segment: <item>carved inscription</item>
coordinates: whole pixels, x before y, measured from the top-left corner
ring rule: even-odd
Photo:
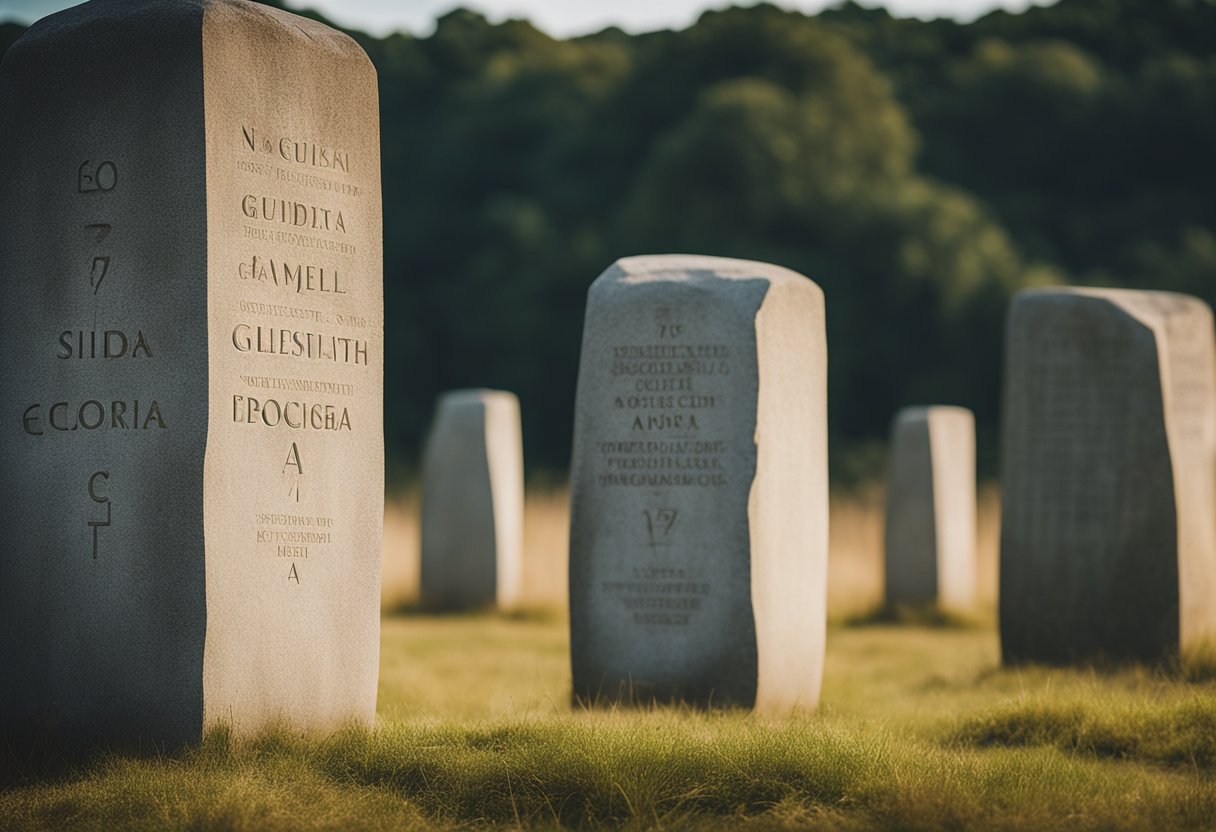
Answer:
[[[716,388],[731,372],[731,349],[726,344],[702,342],[689,337],[689,326],[675,320],[672,311],[664,308],[655,311],[655,343],[618,345],[612,349],[610,375],[620,383],[613,397],[612,410],[621,415],[619,437],[597,443],[600,465],[597,477],[601,487],[722,487],[728,483],[724,459],[726,443],[705,430],[705,414],[722,405],[722,395]]]
[[[242,180],[239,209],[244,247],[228,274],[241,290],[227,348],[250,358],[249,371],[231,378],[232,423],[256,429],[278,429],[290,438],[278,457],[277,470],[263,473],[278,480],[278,485],[262,489],[268,500],[253,515],[254,543],[265,556],[289,561],[282,573],[290,586],[300,585],[307,577],[308,563],[322,556],[341,532],[334,517],[318,513],[328,479],[341,475],[312,461],[330,456],[311,453],[310,436],[341,438],[359,428],[354,392],[374,357],[367,330],[378,324],[358,315],[361,290],[357,245],[343,239],[355,233],[363,189],[350,178],[357,162],[347,150],[333,143],[246,123],[233,138],[240,150],[235,167]]]
[[[603,592],[618,599],[622,608],[627,611],[634,623],[646,626],[685,627],[692,623],[693,614],[701,609],[704,598],[710,594],[710,584],[699,579],[699,571],[678,567],[662,567],[634,568],[628,580],[604,581],[601,586]]]
[[[120,182],[119,169],[115,161],[87,159],[75,166],[75,190],[83,208],[97,218],[81,227],[85,248],[82,253],[80,291],[86,292],[92,311],[91,321],[55,333],[48,338],[54,359],[67,362],[154,359],[153,338],[140,327],[126,322],[120,327],[97,327],[106,288],[113,284],[116,264],[111,245],[115,226],[109,213],[119,209],[114,200]],[[163,430],[169,426],[158,400],[151,397],[127,398],[105,395],[104,386],[88,398],[73,397],[29,403],[22,409],[22,434],[45,441],[56,434],[116,430],[138,433]],[[85,490],[92,509],[85,524],[90,531],[92,560],[98,559],[102,531],[112,525],[111,471],[105,469],[88,472]],[[104,376],[82,366],[90,382],[102,387]]]
[[[732,370],[731,347],[705,338],[696,325],[682,320],[679,311],[662,306],[652,312],[652,342],[616,344],[609,354],[608,376],[614,381],[610,405],[615,434],[596,443],[597,459],[596,481],[601,488],[644,490],[655,496],[636,517],[632,530],[642,549],[651,552],[653,564],[632,569],[627,579],[602,581],[601,591],[614,598],[635,623],[647,627],[688,627],[711,590],[687,543],[681,543],[686,514],[683,502],[690,489],[721,489],[729,484],[726,463],[728,443],[718,432],[712,415],[727,403],[726,383]]]

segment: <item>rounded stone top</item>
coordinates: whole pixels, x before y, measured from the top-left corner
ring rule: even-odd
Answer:
[[[207,15],[222,8],[226,12],[224,25],[245,25],[262,29],[261,36],[266,38],[268,47],[272,45],[280,48],[293,42],[299,42],[300,47],[312,51],[323,50],[338,56],[356,61],[374,72],[370,59],[354,39],[342,32],[327,25],[291,12],[248,0],[185,0],[202,4]]]
[[[932,418],[966,419],[974,421],[974,413],[969,409],[964,407],[951,405],[913,405],[901,408],[896,414],[893,422],[898,423],[917,421],[927,421]]]
[[[1116,311],[1148,324],[1160,324],[1172,317],[1183,315],[1201,315],[1210,319],[1212,315],[1211,308],[1202,299],[1182,293],[1164,291],[1115,288],[1071,286],[1053,286],[1027,289],[1018,292],[1014,297],[1011,311],[1041,305],[1059,306],[1086,303],[1106,305]]]
[[[681,254],[643,255],[620,258],[596,279],[596,283],[605,282],[635,284],[653,282],[679,282],[701,277],[713,277],[726,280],[749,280],[760,279],[775,283],[799,283],[820,289],[813,281],[801,274],[785,267],[758,261],[703,255]]]
[[[518,398],[513,392],[484,388],[468,388],[449,391],[441,394],[439,398],[439,408],[470,406],[468,405],[513,404],[518,404]]]
[[[201,30],[204,17],[221,13],[228,32],[236,25],[252,30],[268,49],[290,48],[294,45],[315,52],[320,50],[355,61],[374,72],[370,59],[353,38],[323,23],[283,10],[248,0],[90,0],[39,19],[33,23],[6,54],[5,63],[19,61],[28,49],[44,50],[72,49],[82,30],[94,37],[103,37],[120,28],[126,37],[144,38],[150,43],[184,26]]]

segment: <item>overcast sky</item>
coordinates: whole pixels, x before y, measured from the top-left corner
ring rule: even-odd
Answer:
[[[630,32],[687,27],[703,10],[734,5],[752,5],[750,0],[737,3],[721,0],[287,0],[289,5],[299,8],[313,7],[340,24],[378,34],[399,30],[425,35],[432,31],[436,17],[458,7],[476,9],[496,22],[511,17],[527,18],[549,33],[560,36],[587,34],[615,24]],[[1031,5],[1048,5],[1055,0],[860,0],[865,6],[884,5],[896,15],[927,18],[948,16],[966,22],[995,8],[1019,11]],[[50,13],[76,4],[71,0],[0,0],[0,20],[16,19],[27,23]],[[776,5],[813,12],[834,4],[837,0],[779,0]]]

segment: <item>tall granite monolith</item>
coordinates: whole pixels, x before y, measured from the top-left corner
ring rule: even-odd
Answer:
[[[826,348],[823,293],[811,280],[785,269],[762,263],[698,256],[650,256],[621,259],[598,278],[589,291],[578,382],[571,495],[570,612],[574,695],[582,703],[682,701],[703,705],[735,705],[773,711],[816,705],[824,658],[827,562]]]
[[[1171,293],[1100,289],[1056,288],[1024,291],[1015,297],[1008,320],[1003,432],[1000,621],[1003,656],[1007,662],[1036,661],[1054,663],[1096,660],[1158,660],[1198,647],[1216,636],[1216,357],[1211,309],[1197,298]]]
[[[4,500],[0,593],[0,733],[82,745],[173,746],[197,740],[207,725],[227,724],[242,735],[279,721],[319,731],[374,718],[378,667],[379,565],[383,504],[381,208],[376,77],[368,58],[350,38],[313,21],[245,0],[94,0],[38,22],[7,52],[0,75],[0,309],[0,492]]]
[[[909,407],[898,412],[891,430],[891,457],[886,504],[885,547],[885,595],[888,606],[935,606],[946,611],[966,612],[974,606],[976,589],[976,508],[974,415],[966,408],[946,406]]]
[[[522,588],[523,566],[524,479],[519,400],[510,392],[480,389],[455,391],[441,396],[427,442],[423,460],[420,601],[426,609],[453,611],[497,606],[507,608],[518,605]]]

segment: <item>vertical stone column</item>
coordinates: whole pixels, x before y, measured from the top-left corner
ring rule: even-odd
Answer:
[[[571,643],[575,697],[585,701],[684,701],[779,710],[816,705],[821,684],[826,610],[827,542],[826,367],[823,296],[817,285],[799,274],[767,264],[707,257],[654,256],[621,259],[598,278],[589,292],[577,397],[573,467],[570,563]]]
[[[6,733],[56,736],[74,744],[176,745],[197,739],[206,724],[229,723],[243,734],[280,719],[319,730],[373,717],[377,676],[379,557],[383,504],[381,216],[376,82],[368,59],[351,39],[312,21],[243,0],[94,0],[36,23],[6,55],[0,84],[0,348],[0,376],[7,391],[0,409],[0,492],[6,497],[0,564],[0,666],[11,683],[0,690],[0,721]]]
[[[506,608],[518,605],[522,591],[524,488],[523,461],[519,401],[513,393],[491,390],[461,390],[445,394],[439,401],[424,455],[423,474],[420,596],[424,608],[440,610],[466,610],[494,606]]]
[[[886,598],[888,605],[933,605],[960,612],[970,610],[975,604],[976,572],[976,549],[975,427],[973,414],[965,408],[944,406],[909,407],[898,412],[892,427],[890,472],[886,506],[885,550]]]

